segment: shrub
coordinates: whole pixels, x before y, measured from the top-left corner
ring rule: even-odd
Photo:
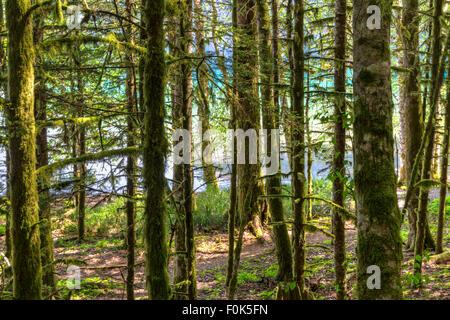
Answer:
[[[205,230],[212,229],[216,230],[225,228],[227,224],[227,219],[229,207],[229,190],[222,190],[218,192],[212,190],[208,190],[197,195],[195,199],[196,201],[196,207],[194,211],[194,224],[196,228]]]

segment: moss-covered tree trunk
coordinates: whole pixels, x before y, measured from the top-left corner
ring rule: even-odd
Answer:
[[[413,187],[418,179],[423,157],[423,151],[420,147],[424,142],[422,138],[425,133],[424,126],[428,93],[428,85],[425,85],[423,91],[423,102],[420,103],[420,89],[419,85],[420,75],[419,57],[418,53],[419,39],[418,30],[419,26],[418,5],[417,1],[413,0],[404,1],[404,7],[402,19],[404,27],[402,34],[403,45],[404,47],[403,66],[411,70],[404,77],[404,84],[401,89],[400,114],[403,144],[405,145],[405,151],[406,183],[410,191],[407,194],[404,207],[407,211],[409,228],[406,249],[410,251],[414,251],[417,226],[417,213],[419,202],[419,190]],[[426,223],[425,242],[425,247],[432,250],[435,246],[428,223]],[[430,63],[429,57],[431,52],[432,44],[428,44],[425,65],[426,69]],[[427,28],[427,33],[432,37],[432,22],[430,22]],[[430,73],[426,72],[426,80],[428,81]],[[416,169],[413,167],[417,161]],[[431,8],[433,0],[430,0]]]
[[[34,70],[33,65],[34,55],[32,25],[32,17],[25,14],[30,7],[30,0],[7,0],[6,5],[6,11],[8,34],[8,60],[9,64],[8,77],[8,89],[10,102],[6,107],[8,126],[9,148],[11,163],[10,179],[11,187],[11,204],[13,259],[12,264],[14,283],[13,295],[17,299],[41,299],[42,275],[40,252],[38,198],[35,168],[36,170],[36,155],[35,151],[36,141],[34,111]]]
[[[209,91],[208,68],[205,61],[201,60],[202,62],[200,66],[196,69],[198,94],[199,98],[198,109],[199,120],[201,129],[200,132],[202,138],[210,128],[210,110]],[[205,39],[204,22],[204,16],[202,8],[202,0],[194,0],[195,10],[194,14],[195,18],[195,32],[197,56],[203,60],[206,55],[206,46],[207,40]],[[207,184],[207,188],[217,192],[219,189],[214,166],[210,163],[210,159],[206,159],[202,156],[202,163],[204,180]],[[209,146],[209,142],[202,139],[202,155],[203,155],[205,149]]]
[[[404,79],[400,107],[402,131],[402,140],[404,141],[405,151],[406,184],[409,184],[414,161],[418,151],[423,130],[423,125],[421,112],[419,86],[419,78],[420,74],[418,50],[419,40],[418,27],[419,29],[418,0],[405,0],[403,4],[403,11],[402,22],[406,29],[403,33],[402,37],[404,49],[403,64],[403,68],[408,68],[410,71],[404,75]],[[406,245],[407,249],[413,249],[414,246],[417,216],[416,215],[416,209],[418,206],[418,193],[416,190],[412,195],[407,209],[408,213],[409,231]]]
[[[189,148],[188,163],[183,163],[183,204],[185,216],[185,240],[187,259],[187,266],[186,270],[187,274],[187,292],[189,300],[194,300],[197,296],[195,260],[195,239],[193,217],[193,177],[191,168],[192,154],[192,148]],[[181,120],[182,128],[188,131],[190,136],[189,144],[191,144],[192,138],[192,66],[188,58],[181,61],[180,83],[181,81]],[[184,57],[188,57],[191,54],[193,37],[192,30],[192,14],[193,10],[192,5],[192,0],[183,0],[181,8],[180,27],[180,50]]]
[[[345,166],[345,154],[346,136],[345,123],[346,103],[345,99],[346,85],[346,70],[345,66],[346,50],[346,12],[347,0],[337,0],[335,8],[335,54],[334,87],[335,92],[334,111],[335,118],[334,131],[334,136],[333,177],[332,192],[333,202],[345,208],[344,189],[344,185],[346,173]],[[335,208],[333,208],[333,221],[334,247],[334,262],[336,285],[336,296],[337,300],[342,300],[346,298],[346,284],[345,279],[347,267],[345,240],[345,222]]]
[[[10,209],[10,178],[10,160],[9,149],[8,145],[5,145],[5,150],[6,184],[6,197],[8,200],[6,211],[5,236],[5,253],[6,257],[11,258],[12,248],[11,233],[10,222],[11,218]],[[5,47],[7,36],[0,36],[0,59],[1,71],[4,75],[7,73],[6,52]],[[4,6],[3,1],[0,1],[0,33],[6,33],[4,13]],[[3,91],[5,100],[8,100],[8,96],[7,79],[1,83],[1,88]]]
[[[257,70],[258,65],[257,54],[256,22],[255,17],[255,0],[236,0],[237,26],[236,30],[235,71],[235,87],[237,91],[236,111],[237,127],[245,132],[249,129],[253,129],[259,132],[259,127],[260,116],[257,99]],[[240,219],[240,226],[238,239],[235,246],[233,273],[230,282],[228,294],[229,298],[233,299],[236,290],[237,282],[237,276],[239,267],[244,231],[249,224],[257,219],[259,211],[257,198],[259,194],[260,188],[257,178],[259,177],[260,169],[259,165],[249,163],[250,155],[249,147],[245,147],[245,164],[237,164],[238,188],[238,212]],[[253,231],[257,231],[259,226],[254,224]],[[257,234],[259,237],[263,234]]]
[[[41,247],[42,281],[46,288],[45,293],[50,294],[56,290],[56,282],[54,260],[51,216],[50,197],[50,178],[46,175],[40,175],[37,182],[38,186],[39,200],[39,218],[40,222],[39,226]],[[45,122],[47,119],[47,109],[45,95],[44,91],[45,87],[44,79],[37,72],[36,83],[34,90],[35,98],[34,112],[36,122]],[[48,151],[47,130],[44,126],[37,134],[36,139],[36,169],[40,168],[49,164]],[[39,43],[43,41],[43,33],[40,25],[41,21],[39,18],[34,19],[33,40],[35,44]],[[36,61],[42,65],[42,56],[37,56]]]
[[[313,192],[312,186],[313,182],[312,171],[313,160],[312,153],[312,139],[310,131],[310,94],[306,94],[305,105],[305,129],[307,149],[306,156],[307,156],[306,165],[307,191],[306,189],[307,194],[312,194]],[[308,198],[306,206],[307,204],[306,218],[308,221],[312,219],[312,199]],[[310,91],[310,70],[309,65],[307,65],[306,76],[307,80],[306,87],[306,91]]]
[[[284,100],[282,112],[282,119],[284,132],[287,148],[287,154],[289,165],[290,172],[294,171],[293,170],[292,155],[292,150],[290,149],[292,145],[291,140],[292,136],[291,127],[291,123],[292,119],[291,114],[291,110],[293,103],[293,98],[294,96],[292,91],[294,80],[293,72],[294,68],[293,45],[293,15],[292,0],[287,0],[286,9],[286,16],[285,23],[287,43],[287,53],[289,65],[288,67],[289,73],[289,88],[288,92],[289,98],[283,99]],[[289,100],[289,103],[286,101]]]
[[[127,228],[126,236],[127,258],[127,273],[126,284],[127,300],[134,300],[134,270],[135,258],[136,236],[135,230],[136,220],[136,201],[137,189],[137,159],[136,155],[129,155],[127,158],[126,172],[127,178],[127,199],[126,206]],[[127,100],[127,147],[133,147],[138,144],[136,123],[137,121],[137,96],[135,55],[131,53],[126,55],[126,60],[129,65],[127,72],[126,92]],[[133,15],[134,2],[130,0],[125,0],[126,15],[130,20]],[[134,33],[134,29],[130,24],[126,31],[126,41],[133,43],[135,42]]]
[[[237,201],[237,161],[236,142],[236,138],[233,136],[232,152],[233,160],[231,169],[230,190],[230,208],[228,214],[228,256],[227,267],[226,286],[229,287],[233,275],[234,257],[235,231],[236,223]],[[232,19],[233,41],[233,51],[232,56],[233,70],[236,70],[236,60],[237,10],[236,0],[232,0]],[[231,97],[230,110],[231,116],[230,129],[235,130],[237,121],[236,116],[236,109],[237,105],[235,98],[237,91],[235,86],[233,86],[233,90],[229,90]],[[229,79],[228,74],[226,71],[225,65],[222,61],[222,65],[221,69],[228,81]],[[214,10],[213,31],[214,29],[214,25],[217,21],[217,11],[214,5]],[[216,52],[219,55],[219,48],[218,50],[217,40],[214,41]],[[233,72],[233,84],[236,84],[236,74]]]
[[[294,36],[293,45],[293,86],[292,93],[293,97],[291,109],[292,115],[291,139],[292,161],[292,184],[294,200],[293,207],[293,249],[294,271],[294,280],[296,283],[294,297],[301,299],[306,298],[305,289],[305,281],[304,277],[306,257],[306,244],[304,223],[306,223],[305,204],[305,186],[306,182],[305,171],[305,139],[304,96],[304,5],[303,0],[295,0],[294,5],[294,28],[293,32]]]
[[[434,4],[434,11],[432,33],[433,44],[432,45],[432,67],[431,74],[432,82],[430,100],[430,111],[427,126],[427,134],[423,137],[425,143],[424,154],[421,169],[420,179],[425,180],[430,179],[431,175],[432,165],[433,150],[435,135],[436,112],[439,101],[440,92],[445,69],[444,62],[447,56],[448,44],[448,40],[450,36],[447,36],[447,43],[443,55],[442,50],[441,17],[443,12],[443,0],[436,0]],[[422,265],[424,248],[428,222],[428,211],[429,189],[420,187],[416,235],[414,253],[415,260],[414,265],[414,274],[415,280],[414,285],[418,287],[422,286]]]
[[[444,134],[441,149],[440,177],[441,186],[440,189],[440,198],[438,216],[437,236],[436,245],[436,254],[439,254],[443,252],[443,240],[444,224],[446,204],[447,188],[448,162],[449,143],[450,127],[450,82],[447,82],[447,102],[445,110],[444,130]],[[447,75],[450,71],[450,68],[448,68]]]
[[[278,0],[271,0],[272,16],[272,52],[269,44],[270,30],[269,12],[267,2],[263,0],[257,0],[257,14],[259,41],[259,62],[262,103],[263,121],[263,128],[267,130],[266,147],[265,151],[267,155],[272,157],[273,153],[278,154],[277,163],[277,172],[266,179],[266,194],[269,198],[268,199],[270,214],[273,224],[274,222],[273,231],[276,249],[276,253],[279,269],[277,276],[278,281],[288,282],[292,281],[293,273],[293,269],[291,245],[285,221],[283,206],[280,196],[282,192],[281,177],[278,173],[280,161],[279,156],[280,147],[278,143],[272,144],[272,129],[279,129],[279,92],[275,86],[272,92],[271,83],[278,84],[279,80],[278,59],[279,59],[278,40]],[[274,165],[273,163],[268,163],[268,168]]]
[[[396,189],[396,177],[394,165],[392,116],[392,99],[390,65],[390,26],[393,3],[389,0],[362,0],[353,2],[353,62],[354,110],[354,174],[356,193],[356,202],[358,222],[357,255],[357,295],[359,299],[402,299],[401,275],[402,247],[400,235],[401,215],[398,207]],[[368,29],[367,22],[370,16],[367,12],[369,5],[376,5],[380,10],[380,28]],[[380,272],[380,289],[367,285],[372,268],[378,268]]]
[[[144,167],[144,185],[146,195],[144,217],[144,237],[146,248],[145,264],[146,268],[146,281],[149,299],[156,300],[165,300],[171,297],[167,264],[168,252],[166,231],[167,233],[166,219],[167,213],[164,189],[166,183],[164,175],[165,169],[165,162],[168,145],[166,138],[164,125],[165,115],[164,94],[166,81],[165,76],[166,69],[164,57],[164,22],[165,0],[145,1],[144,9],[142,14],[148,36],[146,49],[143,87],[145,114],[145,127],[143,159]]]

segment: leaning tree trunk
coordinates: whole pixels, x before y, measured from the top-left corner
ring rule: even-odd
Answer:
[[[335,35],[335,66],[334,85],[335,95],[334,112],[335,116],[334,137],[335,140],[334,147],[333,168],[334,174],[332,189],[333,202],[338,205],[344,208],[344,185],[346,172],[345,171],[345,142],[346,144],[345,119],[346,103],[345,99],[346,85],[346,69],[345,65],[346,41],[346,0],[337,0],[335,8],[335,22],[336,26]],[[346,296],[346,284],[345,279],[347,267],[345,240],[345,221],[340,215],[334,207],[333,210],[333,233],[335,237],[334,242],[334,260],[336,284],[336,296],[337,300],[343,300]]]
[[[9,31],[8,36],[8,60],[9,64],[8,77],[8,87],[10,103],[6,105],[6,110],[8,125],[9,147],[11,166],[10,176],[11,190],[11,205],[13,258],[12,265],[14,284],[13,294],[16,299],[41,299],[41,267],[39,229],[38,196],[36,178],[36,155],[35,151],[36,141],[34,111],[34,72],[33,63],[34,57],[32,23],[32,17],[26,14],[31,5],[29,0],[7,0],[6,5],[7,26]]]
[[[145,113],[145,128],[143,157],[144,169],[144,184],[146,195],[144,216],[145,220],[144,225],[145,229],[144,236],[146,247],[146,282],[149,300],[165,300],[170,298],[171,294],[167,264],[168,253],[166,231],[166,221],[167,213],[164,189],[166,181],[164,176],[165,168],[165,162],[168,146],[164,128],[165,112],[164,98],[165,88],[165,79],[164,24],[165,0],[160,0],[145,1],[143,17],[148,37],[145,59],[144,81],[143,86]]]
[[[354,175],[357,200],[356,202],[358,222],[357,255],[358,259],[357,272],[357,291],[359,299],[402,299],[401,275],[402,245],[400,235],[401,215],[398,207],[396,189],[396,176],[394,166],[392,114],[393,105],[392,100],[390,66],[390,28],[392,5],[391,0],[361,0],[353,2],[353,43],[354,71],[353,75],[354,97]],[[370,16],[367,12],[369,5],[376,5],[375,11],[380,10],[379,23],[378,27],[367,23]],[[374,277],[379,277],[380,287],[376,289],[370,285],[377,285],[378,280],[368,286],[370,272],[375,272]]]
[[[270,51],[269,40],[270,35],[269,12],[267,4],[264,0],[257,0],[257,15],[259,34],[259,59],[260,71],[263,119],[263,128],[267,130],[266,141],[266,154],[274,161],[273,154],[277,154],[276,165],[276,173],[270,172],[265,175],[270,175],[266,180],[266,193],[268,197],[270,215],[274,224],[273,231],[276,249],[276,253],[279,269],[276,279],[279,281],[288,282],[292,281],[293,273],[291,245],[285,219],[282,201],[280,196],[282,192],[281,177],[279,173],[280,165],[279,152],[280,148],[279,143],[279,138],[272,140],[272,129],[279,129],[279,96],[277,88],[275,86],[272,96],[271,79],[275,85],[279,82],[278,67],[278,0],[272,0],[272,23],[273,27],[272,46],[272,56]],[[271,162],[267,167],[272,167],[275,165]]]
[[[444,64],[447,55],[449,35],[447,38],[447,43],[442,56],[441,22],[441,18],[443,10],[443,0],[436,0],[434,7],[433,30],[432,66],[431,77],[433,79],[430,100],[430,110],[428,130],[428,135],[424,136],[425,142],[424,155],[422,165],[421,180],[425,180],[430,179],[432,162],[434,140],[435,134],[436,112],[439,101],[439,97],[445,69]],[[428,222],[428,207],[429,193],[427,188],[420,188],[417,224],[414,254],[415,259],[414,268],[414,275],[415,279],[414,286],[420,287],[422,284],[422,263],[423,253]]]
[[[404,2],[403,21],[403,25],[407,27],[403,35],[402,33],[403,44],[405,51],[403,63],[405,67],[410,70],[404,80],[404,87],[401,91],[400,113],[402,130],[403,131],[402,138],[405,144],[406,176],[407,174],[406,184],[408,188],[403,211],[407,210],[409,227],[406,249],[410,251],[414,251],[417,226],[417,214],[419,203],[419,190],[413,187],[418,180],[418,178],[423,157],[423,149],[424,141],[422,137],[428,134],[429,128],[425,133],[424,126],[428,93],[428,86],[425,86],[423,92],[423,102],[420,104],[420,88],[419,83],[420,71],[418,53],[419,38],[417,31],[419,27],[418,6],[417,0],[409,0]],[[428,223],[426,223],[425,242],[425,247],[429,249],[434,249],[435,245]],[[425,66],[429,65],[429,55],[432,45],[428,45]],[[432,34],[432,23],[429,23],[428,31],[430,38]],[[429,74],[426,72],[426,79],[429,80]],[[432,0],[430,0],[430,6],[432,6]]]

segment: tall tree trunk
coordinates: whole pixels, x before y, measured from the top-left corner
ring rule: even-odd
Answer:
[[[195,239],[193,219],[192,199],[193,189],[193,180],[191,167],[191,163],[183,163],[183,201],[185,217],[185,241],[187,256],[187,265],[188,297],[191,301],[197,298],[195,260]],[[188,59],[183,59],[181,65],[181,71],[180,75],[181,87],[181,118],[182,128],[188,131],[190,136],[190,145],[192,140],[192,67]],[[180,51],[184,57],[190,57],[192,46],[192,0],[183,0],[180,21]],[[192,161],[192,157],[191,148],[189,148],[189,154],[188,158]]]
[[[305,282],[304,278],[306,257],[306,247],[305,230],[304,226],[306,222],[304,197],[305,195],[305,184],[306,180],[305,173],[305,134],[304,103],[304,4],[303,0],[294,0],[294,20],[293,61],[293,99],[291,109],[293,118],[291,130],[292,136],[291,140],[292,160],[292,183],[294,200],[293,207],[293,239],[294,279],[296,283],[294,296],[300,299],[307,298],[305,290]]]
[[[41,247],[42,282],[46,287],[46,294],[50,294],[56,290],[56,282],[54,260],[51,216],[50,197],[50,180],[48,176],[44,175],[39,177],[37,182],[39,197],[39,226]],[[34,106],[35,120],[39,122],[45,122],[47,119],[47,109],[44,90],[45,86],[44,80],[38,72],[36,78],[36,84],[34,88],[34,93],[35,97]],[[49,164],[48,153],[47,128],[43,127],[37,134],[36,139],[36,169],[45,166]],[[40,18],[34,19],[33,38],[33,42],[37,44],[43,41],[43,33],[41,27],[41,22]],[[36,57],[37,63],[42,64],[42,57],[38,55]]]
[[[236,60],[235,68],[236,78],[237,100],[236,111],[237,127],[245,132],[250,129],[259,130],[259,123],[260,117],[257,99],[256,77],[257,73],[257,55],[256,48],[257,46],[255,18],[255,0],[236,0],[237,19],[236,40],[236,50],[235,54]],[[236,243],[233,270],[228,295],[230,299],[233,299],[236,289],[237,283],[237,275],[239,267],[244,231],[253,219],[258,216],[258,203],[257,199],[260,189],[257,179],[260,173],[260,167],[256,164],[249,164],[250,154],[249,148],[245,148],[245,164],[237,164],[238,188],[238,211],[240,218],[240,227],[238,239]],[[253,225],[254,229],[259,226]]]
[[[419,26],[418,5],[418,0],[403,0],[403,12],[402,23],[406,29],[402,36],[404,50],[403,63],[403,67],[411,70],[405,76],[400,105],[402,122],[402,140],[404,141],[405,151],[406,183],[409,184],[414,160],[417,154],[423,130],[419,91],[419,78],[420,74],[418,54],[419,36],[418,30]],[[417,216],[416,215],[416,209],[418,206],[418,193],[416,190],[412,195],[407,209],[408,213],[409,231],[406,246],[407,249],[413,249],[414,247]]]
[[[266,172],[266,175],[272,174],[266,180],[266,192],[268,199],[271,219],[274,222],[273,231],[276,249],[276,253],[279,269],[276,280],[286,282],[292,281],[293,273],[292,256],[291,245],[287,228],[285,221],[283,206],[280,196],[282,192],[281,177],[279,173],[280,166],[279,149],[280,149],[279,142],[272,141],[272,129],[279,129],[279,94],[277,86],[279,80],[278,59],[279,55],[278,44],[278,0],[271,0],[272,14],[272,53],[271,55],[269,42],[270,32],[269,11],[266,1],[262,0],[257,0],[257,15],[259,34],[259,60],[263,118],[263,128],[267,130],[266,146],[266,154],[274,160],[273,155],[275,152],[278,156],[276,166],[277,172],[274,174]],[[275,86],[272,93],[271,84],[272,80]],[[266,166],[271,167],[275,165],[271,163]]]
[[[32,17],[26,15],[31,5],[29,0],[7,0],[6,5],[7,26],[9,31],[8,36],[8,60],[9,64],[8,77],[8,87],[10,103],[6,105],[11,166],[11,205],[13,257],[12,265],[14,282],[13,294],[16,299],[41,299],[42,274],[40,253],[38,196],[35,169],[36,169],[36,139],[34,113],[34,72],[33,63],[34,57],[32,23]]]
[[[404,50],[403,65],[411,71],[406,74],[401,92],[400,112],[402,133],[402,138],[405,148],[406,185],[411,186],[415,184],[417,176],[417,172],[420,172],[421,160],[423,157],[423,150],[419,152],[424,132],[425,112],[428,94],[428,86],[425,86],[423,93],[423,102],[420,104],[420,72],[418,52],[419,40],[418,30],[420,19],[418,15],[418,1],[414,0],[404,0],[403,7],[404,7],[402,20],[406,30],[402,35]],[[407,251],[414,251],[417,225],[417,213],[419,202],[419,190],[415,188],[407,188],[411,190],[410,195],[406,195],[405,205],[408,215],[409,230],[406,245]],[[425,248],[434,248],[434,242],[427,222],[426,227]],[[432,33],[432,23],[430,23],[428,30],[430,37]],[[432,45],[428,45],[427,52],[430,53]],[[417,160],[417,167],[414,172],[414,165]],[[427,60],[425,64],[429,65],[428,53]],[[430,77],[426,72],[426,80]],[[430,6],[432,6],[432,0],[430,0]]]
[[[197,69],[197,82],[199,93],[199,98],[198,111],[200,126],[200,137],[206,139],[202,139],[202,146],[201,150],[203,155],[205,150],[210,144],[207,140],[211,138],[205,135],[210,128],[210,113],[209,90],[208,69],[206,65],[206,61],[201,60],[202,64]],[[202,0],[194,0],[195,10],[194,14],[195,18],[195,31],[198,57],[204,59],[206,56],[206,43],[202,7]],[[219,191],[218,181],[217,180],[214,165],[211,164],[211,159],[205,159],[202,155],[202,163],[204,180],[207,184],[207,188],[215,192]]]
[[[354,97],[354,170],[358,224],[357,255],[358,259],[357,272],[357,290],[359,299],[402,299],[401,275],[402,245],[400,236],[401,216],[397,202],[396,185],[396,177],[394,165],[392,116],[393,105],[392,100],[390,65],[390,28],[392,5],[390,0],[362,0],[353,2],[353,43],[354,71],[353,75]],[[370,5],[376,5],[381,11],[379,28],[370,29],[366,26],[370,15],[366,12]],[[367,285],[369,274],[375,272],[376,278],[378,267],[381,287],[376,290]],[[376,266],[374,271],[370,267]]]
[[[6,214],[5,237],[5,253],[6,257],[11,258],[12,248],[12,244],[10,222],[11,218],[10,201],[7,205]],[[9,146],[5,144],[5,149],[6,157],[5,155],[6,179],[6,196],[9,201],[10,199],[10,161]],[[0,57],[1,71],[5,74],[7,73],[6,54],[5,46],[6,42],[6,36],[0,36]],[[3,1],[0,1],[0,33],[6,33],[5,23],[4,16],[4,12]],[[4,99],[8,101],[8,85],[7,80],[1,83],[1,87],[4,93]]]
[[[442,51],[441,18],[443,10],[443,0],[436,0],[434,6],[433,29],[432,39],[433,39],[431,79],[433,79],[430,100],[429,130],[428,131],[429,134],[425,136],[425,144],[424,155],[422,165],[421,180],[430,179],[432,162],[433,150],[435,135],[436,112],[444,73],[444,62],[447,55],[449,35],[447,38],[447,45],[442,56]],[[422,284],[421,274],[422,276],[422,263],[423,253],[428,222],[427,212],[429,193],[427,188],[420,188],[417,224],[414,255],[415,259],[414,268],[414,275],[415,279],[414,286],[420,287]]]
[[[127,271],[126,288],[128,300],[134,300],[134,273],[136,236],[135,230],[136,218],[136,196],[137,180],[136,175],[137,163],[137,159],[136,155],[128,155],[127,160],[126,172],[127,178],[127,200],[126,204],[127,230],[126,242],[127,246]],[[131,53],[126,55],[126,60],[129,65],[127,72],[126,92],[127,98],[127,147],[133,147],[138,144],[136,123],[137,119],[137,96],[135,59],[134,55]],[[127,17],[131,19],[133,15],[133,9],[134,3],[130,0],[126,0],[125,5]],[[128,35],[126,41],[133,43],[135,42],[133,28],[130,24],[126,31]]]
[[[444,224],[446,204],[447,190],[448,161],[449,144],[450,118],[450,82],[447,82],[447,103],[445,111],[445,115],[444,132],[443,141],[441,149],[441,154],[440,183],[441,181],[439,206],[438,217],[437,238],[436,245],[436,254],[439,254],[443,252],[443,238]],[[450,72],[450,68],[448,68],[448,72]]]
[[[335,58],[334,85],[335,94],[334,111],[335,118],[334,133],[334,137],[335,141],[334,145],[333,168],[334,174],[332,188],[332,192],[333,202],[345,208],[344,190],[345,174],[345,149],[346,141],[345,122],[346,103],[345,99],[346,85],[346,69],[345,65],[346,51],[346,12],[347,0],[337,0],[335,8],[335,23],[336,27],[335,34]],[[344,300],[346,296],[346,286],[345,277],[347,268],[345,238],[345,222],[335,208],[333,208],[333,221],[334,247],[334,260],[336,284],[336,296],[337,300]]]
[[[312,186],[313,182],[312,171],[313,160],[312,155],[312,142],[310,130],[310,117],[309,112],[310,108],[309,103],[309,94],[306,95],[305,110],[305,130],[307,145],[307,161],[306,165],[307,165],[306,171],[307,175],[307,194],[312,194],[313,192]],[[309,198],[307,201],[307,208],[306,217],[308,221],[312,219],[312,199]],[[308,65],[306,71],[307,75],[307,79],[306,90],[309,91],[310,89],[310,70]]]
[[[178,254],[175,255],[175,266],[173,272],[174,291],[173,296],[173,300],[182,300],[187,299],[187,286],[186,282],[187,278],[186,236],[185,231],[185,209],[183,205],[183,164],[177,164],[173,163],[173,178],[172,186],[176,209],[176,213],[174,225],[174,240],[175,250]],[[182,103],[181,73],[180,66],[176,65],[171,68],[169,78],[171,81],[171,86],[172,126],[175,129],[182,127],[182,115],[181,111]],[[180,23],[178,17],[171,17],[168,21],[168,42],[171,55],[176,56],[180,55],[179,49],[180,45],[179,29]],[[174,140],[172,148],[176,146],[178,142]]]
[[[287,0],[285,26],[286,30],[287,44],[287,53],[289,65],[289,105],[292,109],[294,95],[293,94],[293,90],[294,78],[293,73],[294,67],[293,44],[293,19],[292,0]],[[283,104],[285,108],[282,110],[283,116],[283,127],[286,141],[287,149],[287,153],[289,165],[290,172],[294,171],[293,170],[292,155],[292,149],[291,151],[292,144],[291,140],[292,136],[291,127],[292,119],[290,110],[287,106],[287,101]]]
[[[149,299],[156,300],[165,300],[170,298],[171,294],[167,264],[168,252],[166,230],[166,220],[167,212],[164,193],[165,181],[164,173],[168,144],[166,139],[164,126],[165,114],[164,96],[165,88],[165,76],[166,70],[164,52],[164,26],[163,28],[165,5],[165,0],[145,1],[143,17],[148,36],[145,60],[144,81],[143,86],[145,113],[145,129],[143,158],[144,168],[144,183],[146,195],[144,216],[145,220],[144,224],[145,228],[144,236],[146,247],[146,281]]]
[[[86,201],[86,177],[87,171],[86,164],[87,163],[83,162],[78,165],[80,181],[78,186],[77,199],[78,228],[78,241],[81,242],[84,240],[85,234],[85,223]],[[77,140],[78,156],[82,156],[86,154],[86,126],[83,124],[77,126]],[[77,87],[80,97],[78,102],[81,108],[78,114],[79,118],[84,116],[83,104],[84,102],[83,95],[84,89],[81,75],[78,75]]]
[[[233,136],[232,150],[233,160],[231,170],[230,193],[230,206],[228,218],[228,258],[227,267],[226,286],[229,287],[233,272],[234,258],[235,228],[237,205],[237,159],[236,144],[237,144],[235,136]],[[236,118],[236,104],[235,97],[237,92],[235,84],[236,84],[236,74],[233,72],[233,88],[231,92],[229,92],[229,96],[231,95],[230,104],[231,118],[230,129],[235,130],[237,121]],[[232,19],[233,41],[233,51],[232,55],[233,61],[233,70],[236,70],[236,43],[237,21],[236,0],[232,0]],[[214,12],[213,21],[213,35],[215,35],[214,28],[217,21],[217,11],[213,5]],[[225,65],[223,62],[221,69],[225,79],[229,81],[228,73],[226,71]],[[214,42],[217,54],[219,54],[218,46],[215,38]]]

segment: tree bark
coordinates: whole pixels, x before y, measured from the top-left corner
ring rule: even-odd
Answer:
[[[392,117],[393,104],[392,99],[390,67],[390,28],[392,5],[390,0],[362,0],[353,2],[353,43],[354,71],[353,75],[354,97],[354,176],[355,183],[358,226],[357,255],[358,259],[357,272],[357,291],[359,299],[402,299],[401,275],[402,245],[400,235],[401,215],[398,207],[396,189],[397,184],[394,166]],[[370,5],[377,5],[381,12],[379,29],[370,30],[367,26],[368,15],[367,10]],[[368,276],[368,267],[374,265],[380,268],[381,289],[371,290],[367,284]]]
[[[346,136],[345,123],[346,103],[345,99],[346,85],[346,70],[345,66],[346,50],[346,12],[347,0],[337,0],[335,8],[335,22],[336,26],[335,37],[335,59],[334,88],[335,92],[334,113],[335,117],[334,134],[335,143],[334,145],[333,168],[334,174],[333,179],[332,190],[333,202],[345,208],[344,190],[345,186],[345,152]],[[336,296],[337,300],[344,300],[346,297],[346,283],[345,278],[347,267],[345,239],[345,221],[337,211],[336,208],[333,208],[333,234],[335,235],[334,242],[334,260],[336,284]]]
[[[127,250],[127,273],[126,284],[127,300],[134,300],[134,270],[135,258],[136,236],[135,230],[136,220],[136,208],[137,180],[136,176],[137,172],[137,158],[134,154],[127,157],[126,173],[127,177],[127,197],[126,206],[127,228],[126,244]],[[137,97],[136,76],[135,59],[134,54],[131,53],[126,55],[126,60],[129,65],[127,72],[126,90],[127,100],[127,147],[133,147],[138,144],[136,123],[137,121]],[[133,15],[133,9],[134,3],[130,0],[125,0],[125,8],[127,17],[131,19]],[[126,30],[126,41],[133,43],[135,42],[132,24]]]
[[[196,72],[199,95],[198,113],[200,120],[200,136],[201,138],[205,137],[205,133],[210,129],[210,113],[209,90],[208,69],[206,65],[206,61],[202,60],[202,61]],[[202,5],[202,0],[194,0],[195,31],[197,47],[197,54],[199,58],[205,59],[206,55],[206,43],[203,18]],[[202,140],[202,163],[204,180],[207,185],[207,189],[217,193],[219,190],[218,182],[216,176],[214,165],[211,164],[211,159],[204,159],[204,151],[211,143],[206,140],[210,138],[208,135],[207,138]]]
[[[292,161],[292,184],[294,200],[293,207],[293,248],[294,270],[294,280],[296,284],[294,295],[297,299],[302,299],[306,298],[304,273],[305,273],[306,254],[306,244],[304,224],[306,223],[305,208],[305,185],[306,181],[305,172],[305,139],[304,96],[304,5],[303,0],[295,0],[294,5],[294,20],[293,61],[293,97],[291,109],[292,115],[291,139]]]
[[[266,195],[270,198],[268,199],[271,219],[274,222],[273,231],[275,241],[276,253],[279,269],[276,280],[286,282],[292,281],[293,275],[292,256],[291,245],[286,225],[282,201],[280,196],[282,192],[281,177],[278,173],[280,168],[279,150],[280,148],[279,143],[272,144],[272,129],[279,129],[279,94],[276,86],[279,82],[278,67],[278,59],[279,55],[278,44],[278,0],[272,0],[271,4],[272,8],[272,54],[271,56],[269,41],[270,31],[269,12],[267,4],[264,0],[257,0],[257,17],[259,33],[259,58],[263,119],[263,128],[267,130],[266,147],[266,154],[272,157],[273,153],[278,153],[277,166],[277,173],[271,176],[266,179]],[[272,93],[271,82],[273,82],[275,86]],[[273,166],[271,162],[267,167]]]
[[[7,0],[6,7],[7,26],[9,31],[8,36],[8,60],[9,64],[8,77],[8,87],[10,103],[6,105],[6,110],[8,125],[9,148],[11,163],[10,179],[11,185],[11,205],[13,258],[12,265],[14,282],[13,287],[13,294],[16,299],[41,299],[42,275],[40,252],[38,198],[35,168],[36,170],[36,138],[34,112],[34,72],[33,63],[34,57],[32,23],[32,17],[26,15],[31,5],[29,0]]]
[[[421,176],[422,180],[430,179],[432,162],[433,150],[435,135],[436,112],[439,101],[439,96],[444,74],[444,63],[447,53],[449,36],[447,36],[447,45],[442,56],[441,22],[441,18],[443,10],[443,0],[436,0],[434,7],[433,28],[433,34],[432,63],[431,78],[433,79],[430,100],[430,110],[428,132],[429,134],[425,136],[425,145]],[[423,253],[428,222],[427,213],[429,193],[427,188],[420,188],[416,235],[414,253],[415,260],[414,267],[414,275],[415,279],[414,286],[419,288],[422,284],[422,263]]]
[[[439,254],[443,252],[443,238],[444,224],[446,204],[447,190],[448,159],[449,145],[450,118],[450,84],[447,82],[447,104],[445,109],[444,132],[443,141],[441,149],[441,157],[440,180],[441,184],[440,191],[440,196],[438,216],[437,238],[436,245],[436,254]],[[450,68],[448,68],[448,72],[450,72]]]
[[[256,50],[257,46],[255,18],[255,0],[236,0],[237,19],[235,65],[237,98],[236,111],[237,127],[241,129],[245,132],[249,129],[253,129],[259,132],[259,123],[260,115],[257,100],[257,90],[256,83],[257,67],[258,63]],[[236,243],[234,259],[233,274],[231,278],[228,295],[229,299],[233,299],[236,290],[238,273],[244,230],[258,214],[258,203],[257,199],[260,189],[257,178],[259,177],[260,167],[256,164],[249,164],[249,148],[245,148],[245,164],[237,164],[238,188],[238,211],[240,218],[240,229],[238,239]],[[252,227],[258,228],[257,224]]]
[[[146,196],[144,216],[145,220],[144,224],[145,228],[144,237],[146,248],[146,281],[149,299],[156,300],[168,300],[171,296],[167,266],[168,252],[166,234],[166,221],[167,213],[164,189],[166,183],[164,175],[168,143],[166,139],[164,126],[165,114],[164,95],[166,82],[165,77],[166,70],[164,52],[164,26],[163,28],[165,5],[165,0],[145,1],[143,17],[148,36],[145,60],[144,81],[143,86],[145,113],[145,129],[143,159],[144,167],[144,183]]]

